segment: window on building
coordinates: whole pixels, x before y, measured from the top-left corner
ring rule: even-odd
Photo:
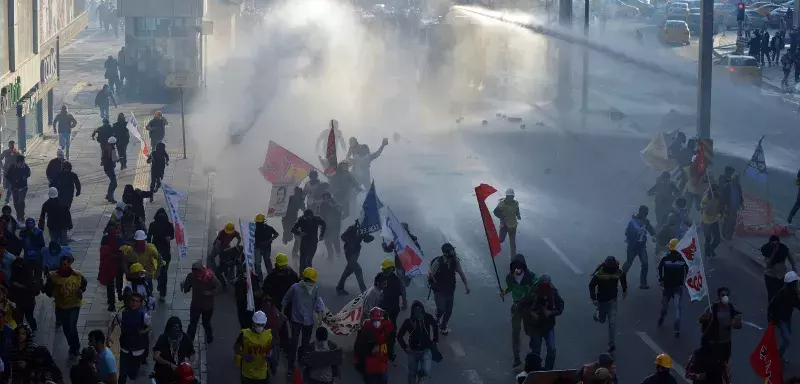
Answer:
[[[8,51],[9,43],[9,23],[8,14],[9,16],[8,7],[8,0],[0,0],[0,75],[4,74],[10,69],[10,56]]]
[[[15,64],[21,63],[30,57],[34,52],[34,24],[33,20],[34,14],[33,2],[36,0],[8,0],[15,1],[15,6],[14,10],[15,16],[14,24],[15,54]]]

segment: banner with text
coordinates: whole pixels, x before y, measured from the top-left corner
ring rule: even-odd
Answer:
[[[684,236],[679,242],[676,248],[681,254],[689,266],[689,271],[686,278],[685,285],[690,295],[690,299],[692,302],[702,300],[708,293],[708,288],[701,253],[697,245],[699,244],[696,227],[694,225],[689,228]]]
[[[243,222],[240,218],[239,223],[239,227],[241,232],[243,248],[244,252],[246,269],[246,281],[248,289],[247,292],[247,307],[248,311],[255,311],[254,296],[252,286],[252,280],[251,275],[254,270],[254,244],[255,222]]]
[[[361,325],[363,316],[363,307],[364,293],[361,293],[344,306],[342,310],[335,314],[326,309],[322,319],[322,324],[332,333],[336,335],[349,335],[358,331]]]

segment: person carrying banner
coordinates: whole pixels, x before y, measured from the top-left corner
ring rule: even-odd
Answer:
[[[442,255],[435,258],[431,261],[428,277],[429,285],[435,296],[437,322],[439,323],[441,333],[446,336],[449,332],[448,325],[453,310],[455,289],[456,285],[456,275],[458,275],[464,285],[466,294],[470,293],[469,285],[453,245],[449,243],[444,243],[441,247]]]
[[[283,308],[291,308],[290,316],[291,326],[291,335],[288,359],[288,373],[291,378],[293,374],[296,360],[302,351],[301,347],[309,344],[315,321],[315,314],[324,312],[324,306],[319,289],[316,285],[318,277],[317,271],[313,268],[309,267],[302,271],[302,280],[298,283],[293,284],[286,294],[282,299],[281,304]]]
[[[742,314],[733,303],[730,302],[730,289],[726,287],[719,287],[717,290],[718,301],[715,302],[702,313],[698,320],[701,324],[702,334],[701,342],[708,342],[712,344],[716,352],[717,359],[720,364],[725,366],[725,371],[724,376],[729,378],[729,361],[732,349],[732,329],[742,329]]]
[[[318,216],[317,217],[311,209],[306,209],[301,217],[295,223],[291,230],[295,235],[299,236],[300,244],[299,250],[300,254],[299,266],[301,271],[312,266],[313,258],[316,252],[318,243],[324,239],[326,231],[326,224],[324,220]]]
[[[625,272],[620,268],[619,263],[614,256],[608,256],[601,265],[597,267],[593,274],[589,284],[590,297],[596,309],[594,320],[599,323],[608,322],[608,343],[609,347],[608,352],[613,353],[616,349],[615,343],[616,329],[616,321],[618,305],[618,285],[622,290],[624,300],[627,296],[628,286]]]
[[[359,286],[360,292],[365,292],[367,288],[364,281],[362,269],[358,261],[362,247],[361,242],[369,243],[375,239],[371,234],[359,234],[360,225],[358,219],[352,225],[348,227],[340,237],[343,242],[343,247],[347,263],[338,283],[336,287],[337,294],[340,296],[348,296],[351,294],[344,289],[345,281],[354,273]]]
[[[529,270],[523,254],[517,254],[515,258],[509,263],[509,272],[506,277],[506,289],[500,292],[500,296],[503,297],[511,292],[512,300],[511,311],[513,368],[522,364],[520,357],[520,343],[523,318],[523,314],[520,305],[521,301],[532,293],[532,290],[538,279],[534,271]]]
[[[661,259],[657,268],[658,282],[662,289],[661,309],[659,318],[657,323],[659,327],[663,325],[670,301],[672,301],[675,310],[674,335],[677,339],[680,335],[681,303],[682,294],[687,275],[689,271],[689,267],[681,253],[676,250],[679,240],[673,238],[669,243],[670,251]]]
[[[390,243],[382,242],[382,247],[385,253],[394,253],[394,258],[396,266],[396,270],[398,275],[403,282],[406,287],[410,286],[411,278],[407,277],[402,263],[397,253],[395,241],[388,242]],[[418,250],[422,249],[418,241],[418,239],[410,230],[408,223],[402,221],[401,225],[407,234]]]
[[[516,231],[518,223],[521,218],[519,207],[519,203],[515,199],[515,193],[513,189],[506,189],[506,197],[500,200],[493,213],[500,221],[499,239],[502,244],[505,240],[506,236],[508,236],[510,244],[510,255],[516,255]]]
[[[387,313],[388,318],[396,328],[398,327],[397,318],[400,312],[408,307],[405,286],[401,281],[395,272],[395,264],[393,259],[387,258],[381,264],[381,270],[383,275],[386,279],[386,287],[382,292],[382,297],[380,303],[380,307],[384,309]],[[392,332],[388,345],[390,361],[394,361],[396,357],[395,350],[396,330]]]
[[[254,233],[254,250],[253,248],[255,273],[258,277],[258,281],[263,281],[262,266],[262,260],[266,258],[265,268],[266,267],[267,274],[272,273],[271,250],[272,242],[280,236],[278,232],[273,227],[266,223],[266,216],[262,213],[258,213],[254,219],[255,226]]]

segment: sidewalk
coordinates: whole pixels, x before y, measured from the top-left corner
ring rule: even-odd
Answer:
[[[91,26],[76,37],[75,43],[62,50],[61,79],[56,89],[55,108],[60,108],[63,100],[78,121],[78,126],[74,129],[70,153],[72,164],[81,181],[83,190],[80,196],[75,198],[72,209],[74,226],[72,247],[76,268],[84,274],[89,282],[78,324],[81,343],[85,346],[87,334],[94,329],[106,330],[112,315],[107,310],[105,288],[96,281],[99,265],[98,250],[104,227],[115,207],[105,201],[108,180],[99,165],[100,149],[96,141],[90,140],[91,133],[101,122],[98,111],[92,106],[94,94],[103,84],[102,59],[117,52],[122,41],[106,35]],[[190,296],[179,292],[179,285],[196,256],[202,255],[206,250],[210,202],[213,186],[210,176],[194,172],[194,160],[191,151],[187,160],[180,159],[180,116],[166,114],[166,118],[172,121],[165,140],[171,160],[163,181],[188,194],[180,208],[186,227],[191,257],[184,260],[177,260],[178,253],[173,242],[173,260],[170,266],[166,303],[159,303],[154,313],[151,346],[162,332],[169,316],[177,316],[183,321],[184,329],[188,325]],[[26,213],[29,217],[38,217],[41,205],[46,199],[48,188],[44,173],[47,162],[56,155],[57,140],[51,129],[38,145],[29,149],[28,162],[32,171]],[[62,332],[54,326],[52,300],[40,294],[35,315],[40,324],[36,337],[37,343],[48,347],[65,375],[69,373],[68,348]],[[140,189],[149,189],[149,168],[138,144],[133,138],[128,150],[130,168],[124,171],[117,170],[118,184],[115,198],[120,199],[124,185],[131,184]],[[111,115],[116,116],[120,112],[138,111],[137,118],[143,127],[154,111],[138,104],[120,104],[120,108],[112,108]],[[194,363],[201,381],[205,382],[206,365],[204,337],[200,331],[196,343],[197,354]],[[147,209],[148,216],[152,216],[157,208],[164,206],[163,194],[158,194]],[[146,374],[137,379],[136,383],[151,383]],[[152,371],[150,358],[146,372]]]

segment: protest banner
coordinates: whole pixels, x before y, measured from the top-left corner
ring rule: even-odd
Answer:
[[[272,217],[282,217],[287,213],[290,194],[292,193],[295,185],[294,183],[275,183],[272,187],[268,209],[267,216]]]
[[[388,206],[385,206],[385,213],[384,226],[382,230],[382,235],[384,243],[393,243],[395,252],[407,277],[413,277],[427,274],[427,263],[423,263],[423,253],[416,245],[411,238],[410,234],[408,233]]]
[[[326,309],[325,313],[322,318],[322,325],[326,327],[333,334],[342,336],[349,335],[358,331],[361,325],[364,311],[363,307],[364,293],[361,293],[346,305],[338,313],[334,314],[330,311]]]
[[[135,114],[131,111],[129,111],[129,123],[130,123],[127,127],[129,131],[141,144],[142,152],[145,156],[149,156],[150,148],[149,150],[149,145],[143,138],[140,131],[140,127],[138,121],[135,116]]]
[[[296,185],[306,178],[308,174],[314,167],[304,160],[276,143],[270,141],[268,147],[267,152],[263,166],[259,169],[265,179],[271,183],[293,183]]]
[[[254,269],[253,265],[254,263],[254,246],[255,222],[243,222],[240,218],[239,223],[240,232],[242,237],[242,242],[245,259],[247,291],[247,307],[248,311],[255,311],[254,294],[253,294],[251,274],[253,273]]]
[[[708,295],[708,286],[700,251],[697,246],[698,240],[696,226],[692,225],[687,231],[676,247],[676,248],[689,266],[689,271],[686,278],[685,285],[689,293],[692,302],[701,300]]]

